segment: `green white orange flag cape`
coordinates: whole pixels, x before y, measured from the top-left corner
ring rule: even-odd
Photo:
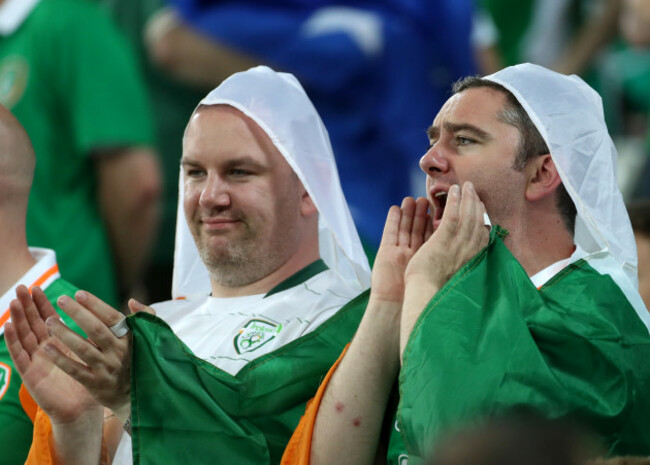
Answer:
[[[616,152],[606,129],[600,97],[577,76],[566,77],[532,64],[511,67],[487,77],[509,89],[522,105],[546,141],[563,182],[578,210],[575,237],[577,248],[568,265],[538,289],[500,240],[507,232],[495,226],[488,246],[468,263],[433,297],[418,319],[406,347],[399,379],[400,401],[391,446],[390,463],[417,464],[428,453],[441,433],[475,419],[523,406],[549,417],[571,416],[585,422],[599,436],[612,454],[650,455],[650,429],[646,427],[650,411],[650,344],[647,312],[637,292],[636,251],[632,231],[615,178]]]
[[[321,261],[312,264],[263,296],[246,296],[233,305],[233,299],[211,299],[208,272],[200,259],[182,210],[183,185],[181,180],[173,290],[173,297],[185,299],[161,305],[159,315],[171,306],[184,311],[183,302],[209,302],[200,311],[213,312],[206,325],[230,311],[234,318],[245,313],[241,331],[224,337],[225,327],[217,325],[215,332],[202,339],[202,350],[212,355],[199,357],[186,337],[179,339],[172,331],[189,326],[176,316],[166,318],[167,323],[156,317],[140,313],[128,319],[133,333],[132,384],[133,461],[137,464],[162,463],[247,463],[264,464],[279,463],[284,447],[304,410],[305,402],[313,396],[322,378],[356,330],[365,306],[370,278],[369,267],[341,189],[328,135],[317,113],[298,81],[291,74],[277,73],[266,67],[257,67],[230,77],[201,101],[199,105],[228,105],[238,109],[261,127],[297,174],[319,211],[319,240]],[[309,329],[295,337],[286,337],[287,326],[281,322],[289,315]],[[259,313],[276,318],[258,319]],[[208,347],[214,337],[214,347]]]

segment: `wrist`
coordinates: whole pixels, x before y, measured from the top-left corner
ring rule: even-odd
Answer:
[[[119,407],[114,410],[113,411],[122,424],[123,424],[130,418],[131,412],[131,407],[130,400],[129,402]]]
[[[444,283],[439,283],[440,280],[432,280],[431,277],[424,276],[420,274],[415,274],[405,278],[405,300],[407,295],[415,291],[419,294],[426,294],[431,297],[441,288]]]
[[[67,429],[71,430],[78,429],[82,429],[103,419],[103,408],[99,405],[97,405],[84,411],[73,417],[60,417],[48,414],[52,425],[62,429]]]

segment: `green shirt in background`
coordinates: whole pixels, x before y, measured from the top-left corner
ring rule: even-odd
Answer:
[[[116,280],[111,249],[99,209],[95,171],[91,155],[93,150],[152,144],[151,119],[143,86],[132,51],[104,11],[92,2],[84,0],[41,0],[14,33],[0,39],[0,103],[8,107],[25,128],[34,145],[37,161],[27,220],[28,241],[30,245],[55,249],[63,275],[82,288],[86,289],[113,305],[117,304]]]

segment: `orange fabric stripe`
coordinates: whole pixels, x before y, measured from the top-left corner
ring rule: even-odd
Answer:
[[[25,465],[64,465],[56,458],[55,449],[55,443],[53,435],[51,421],[47,415],[35,402],[23,384],[21,386],[19,394],[21,403],[25,411],[34,423],[33,436],[32,444]],[[111,460],[108,453],[107,446],[103,438],[102,439],[100,465],[109,465]]]
[[[40,286],[45,282],[52,276],[59,271],[59,269],[58,264],[55,264],[36,280],[29,288],[30,292],[34,286]]]
[[[19,392],[19,398],[24,411],[29,417],[34,424],[35,419],[38,408],[38,406],[22,383]]]
[[[50,268],[42,275],[27,289],[31,290],[35,286],[40,286],[56,273],[60,271],[57,263]],[[3,327],[10,317],[10,310],[6,308],[6,311],[0,317],[0,328]]]
[[[8,320],[10,316],[10,312],[8,308],[0,318],[0,327],[3,327],[4,325]]]
[[[54,457],[50,452],[50,441],[53,441],[51,424],[48,418],[42,410],[38,409],[34,420],[33,441],[25,465],[57,465]]]
[[[342,360],[349,346],[349,343],[344,349],[341,355],[328,372],[314,397],[307,404],[305,413],[301,419],[290,440],[285,450],[281,461],[281,465],[309,465],[310,461],[312,437],[317,415],[325,390],[338,366]]]

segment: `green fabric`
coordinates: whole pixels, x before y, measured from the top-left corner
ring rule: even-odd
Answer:
[[[305,409],[305,404],[315,393],[322,379],[354,334],[367,304],[369,292],[367,291],[350,302],[314,331],[284,346],[249,363],[233,376],[194,356],[163,321],[151,315],[140,313],[126,319],[133,332],[132,379],[131,386],[134,464],[181,464],[190,463],[277,464],[292,433]]]
[[[0,37],[0,102],[9,108],[26,129],[35,148],[37,160],[27,219],[27,232],[29,245],[54,249],[63,274],[81,288],[87,289],[113,305],[117,304],[113,259],[96,198],[97,182],[91,152],[95,149],[143,145],[152,145],[152,129],[144,89],[131,51],[105,12],[92,2],[81,0],[41,0],[22,25],[9,37]]]
[[[21,384],[21,380],[10,357],[3,334],[0,338],[0,362],[10,368],[10,383],[4,395],[0,399],[0,452],[0,463],[4,465],[22,465],[26,460],[32,440],[33,424],[22,408],[19,398],[19,391]],[[45,294],[69,327],[79,334],[84,334],[72,319],[60,310],[56,305],[57,298],[62,295],[74,296],[77,288],[62,279],[57,279],[45,289]],[[6,379],[0,379],[0,391]]]
[[[416,324],[405,349],[400,377],[400,403],[398,409],[398,425],[409,453],[409,465],[417,464],[441,433],[487,415],[502,413],[511,408],[525,407],[551,418],[569,416],[585,422],[602,440],[611,455],[650,455],[650,428],[646,425],[650,411],[650,337],[646,328],[621,291],[608,275],[600,275],[584,259],[569,265],[538,290],[502,242],[505,231],[494,227],[488,246],[460,270],[429,302]]]
[[[484,9],[486,13],[490,16],[499,34],[497,45],[502,61],[503,67],[521,63],[522,61],[520,48],[522,40],[530,24],[535,0],[477,0],[478,7]]]
[[[265,296],[265,298],[293,287],[301,284],[317,274],[328,269],[328,268],[322,259],[319,259],[290,276],[268,292]]]

